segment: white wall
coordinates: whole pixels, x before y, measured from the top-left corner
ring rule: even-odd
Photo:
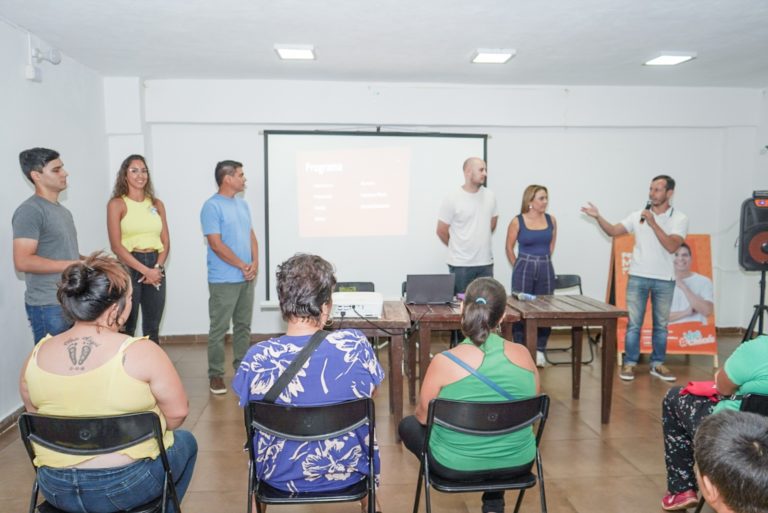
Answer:
[[[15,273],[13,267],[11,218],[16,207],[35,191],[20,170],[17,156],[21,150],[38,145],[58,150],[69,174],[69,186],[59,200],[72,211],[78,232],[79,246],[83,254],[106,246],[104,192],[108,187],[105,169],[107,161],[102,80],[98,74],[65,56],[60,66],[42,65],[43,79],[41,83],[28,82],[24,77],[27,51],[27,34],[0,21],[0,86],[2,106],[0,120],[0,164],[4,178],[0,193],[0,295],[0,324],[3,328],[2,353],[0,360],[0,420],[19,407],[18,378],[21,364],[33,347],[32,333],[26,318],[23,299],[25,287],[22,275]]]
[[[317,129],[410,130],[489,133],[489,181],[500,199],[500,227],[494,238],[497,277],[507,285],[511,273],[503,252],[505,226],[518,209],[522,190],[528,183],[544,183],[550,187],[552,213],[560,220],[560,235],[555,258],[556,270],[582,274],[588,295],[604,297],[610,242],[577,208],[589,199],[598,204],[608,219],[618,221],[631,210],[643,207],[650,178],[659,173],[671,173],[680,183],[674,203],[691,217],[691,232],[712,234],[719,326],[744,326],[755,298],[751,283],[755,276],[739,270],[734,242],[738,232],[739,205],[763,179],[757,168],[760,163],[758,134],[765,131],[766,112],[764,91],[745,89],[582,87],[517,87],[422,84],[367,84],[363,83],[196,80],[151,80],[132,89],[129,103],[142,98],[145,141],[159,196],[167,202],[173,245],[169,269],[169,298],[162,332],[167,334],[206,333],[207,325],[204,245],[197,216],[203,200],[215,190],[211,172],[217,159],[232,158],[244,161],[249,187],[245,195],[252,209],[257,236],[264,241],[263,184],[263,129]],[[253,332],[278,331],[283,327],[276,312],[256,308]],[[264,299],[263,275],[257,287],[257,303]],[[455,172],[457,187],[462,180],[458,161]],[[424,237],[440,244],[431,232]],[[435,263],[437,273],[444,268],[441,261]],[[341,272],[344,262],[334,262]]]

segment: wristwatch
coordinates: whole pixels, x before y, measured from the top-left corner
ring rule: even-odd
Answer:
[[[155,264],[154,268],[159,269],[162,274],[164,275],[165,273],[165,269],[164,265],[160,264]]]

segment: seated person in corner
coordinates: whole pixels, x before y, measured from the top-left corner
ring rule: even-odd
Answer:
[[[768,418],[754,413],[730,411],[726,410],[703,420],[694,438],[697,481],[703,496],[711,507],[718,513],[763,513],[768,511]]]
[[[692,255],[690,247],[684,242],[675,253],[674,266],[676,276],[675,285],[669,320],[670,324],[689,322],[699,322],[705,325],[708,323],[708,316],[712,314],[714,310],[712,281],[708,277],[692,272],[690,268]]]
[[[231,385],[243,407],[250,401],[262,399],[278,379],[281,374],[316,332],[328,323],[332,305],[331,296],[336,281],[332,265],[317,255],[297,254],[281,264],[276,274],[277,293],[282,316],[287,324],[286,334],[252,346],[243,359]],[[258,477],[277,489],[292,492],[339,490],[362,480],[368,473],[367,443],[368,427],[362,426],[353,432],[330,440],[305,443],[290,441],[265,433],[256,433],[254,444],[257,453],[256,470]],[[288,404],[309,406],[338,403],[372,396],[385,376],[366,336],[357,330],[333,331],[323,340],[298,373],[276,399],[276,404]],[[375,449],[375,470],[379,472],[378,448]]]
[[[499,282],[491,278],[477,278],[467,288],[461,311],[461,328],[466,338],[449,352],[488,378],[517,399],[531,398],[539,393],[539,376],[533,360],[526,346],[506,341],[496,334],[506,308],[506,292]],[[482,481],[489,470],[495,476],[501,471],[510,478],[530,471],[536,455],[535,437],[532,428],[497,437],[461,435],[434,425],[429,446],[435,459],[430,462],[430,468],[436,473],[450,479]],[[399,425],[399,433],[406,448],[419,457],[423,450],[428,408],[431,400],[437,398],[470,401],[505,401],[504,397],[479,379],[442,354],[438,354],[431,362],[424,378],[415,415],[404,418]],[[504,511],[504,491],[483,493],[483,513],[500,513]]]
[[[164,433],[163,437],[179,500],[183,498],[192,476],[197,454],[197,443],[192,433],[177,429],[188,415],[188,401],[178,373],[163,349],[145,337],[135,338],[118,333],[131,312],[131,279],[125,267],[112,257],[96,253],[83,261],[70,265],[62,274],[57,295],[63,310],[75,322],[71,328],[58,335],[43,337],[23,366],[20,381],[20,393],[27,411],[45,415],[77,417],[106,416],[152,411],[159,415]],[[107,513],[128,510],[152,501],[163,493],[164,471],[156,441],[148,440],[134,446],[109,454],[94,457],[63,454],[36,445],[37,482],[46,500],[58,509],[69,512]],[[174,511],[169,497],[167,511]]]
[[[737,347],[714,377],[717,391],[721,396],[734,396],[730,398],[725,397],[716,403],[706,397],[689,394],[680,395],[681,387],[671,388],[664,399],[662,406],[662,418],[668,491],[662,499],[662,508],[669,511],[682,510],[695,506],[698,501],[696,480],[694,473],[694,457],[693,442],[696,431],[704,418],[712,414],[727,410],[739,410],[742,396],[749,393],[768,394],[768,336],[762,335]]]

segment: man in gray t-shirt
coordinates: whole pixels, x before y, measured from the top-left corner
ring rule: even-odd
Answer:
[[[25,273],[26,290],[25,295],[25,304],[35,343],[48,334],[55,335],[69,328],[72,323],[63,313],[57,299],[57,286],[62,271],[80,258],[77,241],[77,236],[71,212],[58,202],[59,195],[67,186],[67,173],[57,151],[45,148],[34,148],[20,152],[19,158],[22,171],[35,187],[35,194],[23,202],[15,211],[12,219],[13,233],[13,257],[16,270]]]

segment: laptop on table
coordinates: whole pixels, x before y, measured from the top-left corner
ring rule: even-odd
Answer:
[[[408,274],[406,281],[405,302],[409,304],[444,304],[451,303],[454,299],[455,274]]]

